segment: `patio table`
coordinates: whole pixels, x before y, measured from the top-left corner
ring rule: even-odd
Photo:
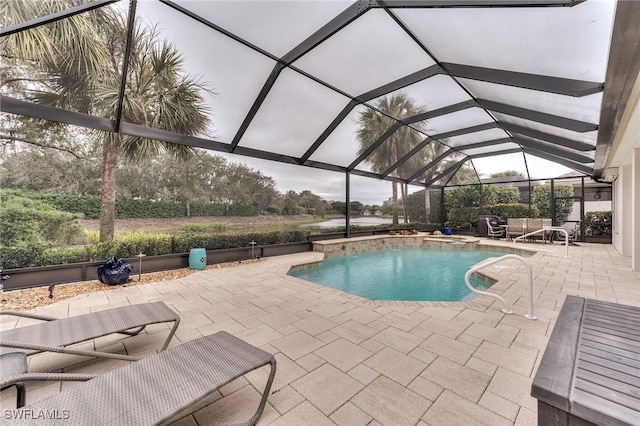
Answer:
[[[560,312],[547,347],[533,381],[531,395],[538,399],[538,425],[638,425],[640,421],[640,307],[629,306],[568,295]]]

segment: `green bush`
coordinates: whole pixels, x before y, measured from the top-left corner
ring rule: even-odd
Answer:
[[[521,218],[526,217],[537,218],[540,214],[538,207],[534,205],[531,206],[531,214],[529,214],[529,205],[521,203],[514,203],[512,204],[498,204],[485,206],[482,214],[487,214],[496,215],[506,220],[508,218]]]
[[[551,185],[541,185],[533,188],[532,200],[532,204],[538,207],[540,216],[544,218],[551,218]],[[564,223],[571,213],[573,209],[574,200],[569,198],[564,199],[557,199],[555,207],[555,224],[560,224]],[[554,192],[556,197],[572,197],[574,194],[574,190],[572,184],[556,184],[554,187]]]
[[[0,240],[4,246],[11,246],[32,244],[41,245],[65,245],[85,242],[84,233],[81,228],[75,221],[77,215],[56,210],[52,205],[41,201],[18,197],[14,197],[3,203],[0,209]]]
[[[471,229],[471,220],[483,212],[481,207],[457,207],[455,208],[450,208],[447,215],[446,225],[462,229]]]
[[[205,224],[193,223],[187,223],[182,226],[182,230],[185,232],[190,233],[200,233],[205,231],[207,227]]]
[[[244,205],[232,204],[228,206],[225,215],[228,216],[255,216],[259,214],[258,208],[254,206]]]
[[[98,219],[100,214],[100,199],[96,196],[85,195],[81,196],[73,195],[40,193],[34,191],[12,190],[0,190],[0,200],[4,203],[15,198],[25,198],[45,202],[57,209],[62,211],[81,214],[88,219]],[[183,203],[167,202],[156,202],[148,200],[118,199],[116,203],[116,218],[164,218],[183,217],[187,215],[186,207]],[[254,216],[259,214],[257,206],[227,205],[215,203],[191,203],[190,208],[190,216]]]
[[[214,232],[225,232],[227,228],[227,224],[223,222],[217,222],[210,224],[208,227],[208,229],[210,229]]]
[[[584,217],[585,235],[588,236],[612,236],[612,215],[611,211],[592,211],[585,213]]]
[[[225,216],[225,205],[217,203],[210,203],[206,204],[202,203],[191,203],[190,208],[190,212],[191,216],[200,216],[204,217],[215,216]]]
[[[0,266],[4,269],[9,269],[36,266],[42,266],[41,256],[45,249],[44,245],[32,244],[28,245],[19,245],[10,247],[5,245],[0,246]]]
[[[282,215],[283,213],[282,209],[280,207],[274,206],[270,206],[265,209],[267,213],[277,215]]]

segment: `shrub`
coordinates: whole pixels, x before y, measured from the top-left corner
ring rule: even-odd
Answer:
[[[283,214],[282,209],[276,206],[270,206],[265,209],[267,213],[277,215],[281,215]]]
[[[225,232],[227,228],[227,224],[222,222],[216,222],[209,225],[208,228],[215,232]]]
[[[514,203],[512,204],[498,204],[485,206],[482,214],[490,214],[499,216],[504,219],[511,218],[521,218],[526,217],[537,218],[540,214],[538,207],[534,205],[531,206],[531,212],[529,212],[529,205],[521,203]]]
[[[206,225],[197,223],[187,223],[182,226],[183,231],[189,233],[200,233],[205,231],[207,227]]]
[[[584,217],[585,233],[586,236],[612,236],[612,216],[611,211],[592,211],[590,212],[586,212]]]
[[[447,214],[447,218],[446,225],[463,229],[470,229],[471,225],[471,220],[480,214],[481,214],[482,208],[480,207],[456,207],[454,208],[450,208]]]
[[[56,210],[52,205],[41,201],[19,197],[15,197],[4,203],[0,209],[0,240],[4,246],[11,246],[33,244],[40,245],[55,244],[62,245],[86,242],[82,228],[74,221],[78,216],[69,213]]]
[[[42,264],[41,256],[45,249],[44,245],[36,244],[28,244],[30,245],[4,246],[0,246],[0,265],[4,269],[9,269],[36,266],[41,266]]]
[[[258,208],[254,206],[244,205],[232,204],[228,206],[225,215],[228,216],[255,216],[259,214]]]

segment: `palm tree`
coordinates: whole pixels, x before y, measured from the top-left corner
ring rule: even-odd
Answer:
[[[67,109],[115,118],[117,109],[121,70],[125,54],[126,36],[126,18],[107,6],[99,9],[6,37],[6,47],[23,67],[42,72],[36,90],[30,90],[31,98],[37,102]],[[200,134],[208,128],[209,120],[201,93],[206,87],[196,79],[182,74],[183,60],[170,43],[161,42],[157,28],[147,28],[136,20],[132,41],[128,76],[121,118],[125,121],[189,135]],[[132,160],[144,158],[165,151],[183,159],[189,158],[193,151],[189,146],[161,143],[157,141],[115,133],[93,132],[94,139],[103,145],[100,227],[100,241],[111,241],[114,235],[116,186],[116,171],[120,154]],[[62,2],[54,0],[45,0],[41,2],[6,2],[1,11],[10,14],[6,20],[16,22],[59,11]],[[10,6],[14,3],[28,6],[25,8]]]
[[[393,118],[401,119],[410,117],[425,112],[425,107],[416,105],[413,99],[403,92],[398,93],[381,98],[375,105],[379,112],[370,108],[360,113],[359,126],[356,137],[360,145],[358,153],[360,155],[386,132],[397,121]],[[365,161],[370,163],[374,172],[381,172],[391,165],[396,163],[401,156],[423,140],[424,136],[415,129],[424,126],[424,123],[414,123],[413,127],[403,126],[391,135],[389,139],[380,145]],[[393,224],[398,224],[398,187],[395,179],[392,183],[392,198]],[[395,177],[400,176],[397,169],[390,174]],[[402,194],[406,196],[405,188]]]

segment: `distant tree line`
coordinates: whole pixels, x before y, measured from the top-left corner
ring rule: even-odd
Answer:
[[[308,214],[323,217],[328,214],[346,215],[346,203],[342,201],[328,201],[308,190],[297,192],[290,190],[283,194],[277,190],[274,179],[244,164],[231,162],[220,156],[213,155],[204,150],[196,150],[196,154],[187,159],[180,160],[166,153],[136,161],[121,161],[117,168],[117,217],[152,217],[152,209],[145,207],[149,214],[142,212],[143,216],[130,214],[132,203],[126,200],[178,203],[184,207],[177,210],[187,216],[222,216],[231,210],[231,215],[277,214],[286,215]],[[87,148],[80,142],[70,142],[66,145],[74,148],[71,152],[14,142],[4,144],[2,148],[3,156],[0,165],[0,188],[51,194],[47,196],[31,196],[57,205],[60,210],[82,213],[88,218],[95,218],[99,212],[100,178],[99,152]],[[357,216],[368,210],[373,214],[377,211],[391,214],[391,206],[366,206],[358,201],[351,201],[350,213]],[[93,196],[85,199],[60,198],[65,195],[72,196]],[[165,213],[158,217],[176,217],[175,213]],[[77,209],[73,209],[68,203],[77,205]],[[58,196],[54,203],[53,194]]]

